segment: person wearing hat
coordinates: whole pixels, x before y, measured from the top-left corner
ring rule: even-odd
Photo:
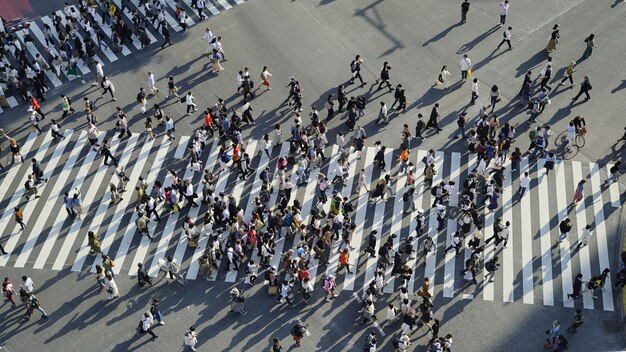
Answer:
[[[239,290],[236,287],[232,289],[231,290],[229,294],[231,299],[231,303],[230,304],[231,308],[230,312],[236,312],[240,314],[244,314],[245,313],[244,308],[244,303],[245,299],[244,297]]]

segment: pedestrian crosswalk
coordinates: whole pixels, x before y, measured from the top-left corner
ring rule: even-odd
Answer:
[[[59,43],[48,43],[44,34],[44,26],[48,26],[54,38],[60,38],[50,14],[29,21],[26,31],[18,30],[14,32],[19,47],[25,48],[30,61],[34,61],[38,54],[47,61],[50,67],[45,73],[49,88],[56,88],[81,76],[90,74],[92,70],[89,63],[85,62],[82,58],[77,58],[78,75],[67,74],[66,70],[62,68],[57,72],[48,57],[48,53],[46,49]],[[92,58],[106,66],[116,61],[121,57],[131,55],[144,49],[137,35],[133,33],[132,44],[124,44],[119,46],[119,50],[113,51],[113,34],[115,27],[108,26],[108,19],[102,19],[100,10],[95,10],[93,16],[95,21],[87,27],[82,21],[77,21],[77,30],[71,31],[79,38],[84,51],[86,41],[91,41],[98,51]],[[177,16],[177,7],[189,16],[186,26],[191,27],[201,22],[198,11],[190,0],[182,1],[162,0],[157,3],[162,8],[163,18],[170,28],[170,32],[179,32],[183,30]],[[207,19],[244,2],[244,0],[215,0],[207,1],[203,14]],[[126,1],[126,7],[121,15],[125,23],[132,27],[133,19],[133,11],[137,11],[143,16],[147,16],[146,7],[138,0]],[[151,44],[162,43],[164,39],[158,21],[149,21],[145,33]],[[9,106],[12,108],[20,104],[11,92],[7,91],[7,86],[3,84]],[[61,26],[65,27],[67,21],[63,9],[53,12],[61,18]],[[101,28],[105,38],[101,46],[94,28]],[[122,4],[121,0],[114,0],[115,5],[121,10]],[[25,35],[29,34],[33,41],[25,41]],[[8,54],[9,62],[16,59]],[[69,41],[74,45],[74,38]],[[51,53],[57,50],[51,48]],[[13,52],[12,46],[9,52]],[[1,114],[4,109],[0,109]]]
[[[459,189],[467,176],[477,165],[476,156],[452,152],[436,152],[434,184],[452,180],[458,188],[452,192],[447,205],[449,216],[443,229],[439,232],[436,212],[430,210],[433,200],[421,170],[427,151],[414,149],[410,156],[417,169],[415,208],[406,210],[402,195],[405,191],[406,174],[398,173],[398,151],[388,148],[385,153],[386,170],[380,170],[374,162],[375,147],[367,147],[361,154],[333,145],[326,148],[328,159],[318,168],[312,168],[307,182],[293,189],[290,204],[296,199],[300,202],[305,225],[311,221],[310,212],[319,193],[316,180],[320,172],[332,180],[342,156],[348,161],[348,175],[338,192],[353,204],[354,212],[349,215],[356,227],[351,233],[350,270],[354,273],[341,272],[337,279],[340,289],[348,291],[359,291],[367,287],[374,278],[379,259],[365,252],[371,231],[378,231],[374,252],[389,239],[395,252],[403,246],[408,236],[415,236],[417,208],[424,208],[426,217],[426,233],[437,243],[437,250],[424,257],[419,247],[426,235],[419,238],[413,246],[418,255],[407,260],[414,273],[406,287],[413,293],[419,288],[424,277],[430,278],[432,294],[436,297],[471,299],[609,310],[614,310],[610,277],[598,300],[586,293],[580,302],[566,299],[576,274],[581,273],[586,280],[610,266],[609,241],[605,220],[614,216],[621,203],[619,183],[603,184],[607,177],[608,167],[594,163],[571,161],[558,162],[554,171],[546,175],[542,159],[535,161],[522,160],[518,172],[506,167],[500,207],[496,211],[478,210],[483,217],[484,239],[492,236],[492,226],[497,218],[510,222],[512,231],[506,248],[486,245],[483,262],[498,256],[502,267],[496,273],[494,282],[483,282],[484,270],[477,274],[479,285],[469,286],[461,273],[471,252],[465,248],[457,257],[453,251],[443,252],[457,228],[460,203]],[[173,141],[162,135],[151,141],[139,133],[121,141],[111,132],[101,133],[99,140],[110,139],[112,153],[124,167],[129,180],[122,201],[110,205],[109,183],[117,181],[113,166],[105,165],[102,157],[90,147],[84,131],[66,130],[64,140],[54,141],[50,134],[38,135],[32,133],[23,141],[22,150],[26,163],[12,166],[0,176],[0,228],[5,250],[11,254],[0,257],[0,265],[27,269],[64,270],[93,272],[102,258],[90,255],[87,234],[90,230],[100,235],[102,251],[116,260],[115,273],[126,276],[135,275],[137,263],[143,263],[152,277],[159,274],[158,260],[170,254],[180,263],[188,280],[200,278],[198,260],[208,245],[208,236],[202,235],[197,248],[190,247],[181,226],[187,216],[202,228],[206,206],[184,207],[177,214],[159,208],[161,220],[149,222],[149,232],[154,240],[139,234],[136,227],[136,185],[141,175],[148,184],[148,195],[157,181],[170,186],[169,170],[176,170],[182,179],[191,180],[197,193],[202,193],[202,173],[189,167],[185,153],[190,138],[178,138]],[[251,220],[255,197],[259,195],[262,183],[257,173],[242,180],[235,170],[227,169],[220,174],[214,193],[230,193],[243,210],[246,223]],[[269,167],[274,171],[278,157],[288,155],[290,148],[289,142],[270,147],[268,156],[256,140],[248,140],[244,150],[252,157],[252,168],[259,171]],[[385,201],[369,202],[368,191],[359,185],[359,173],[362,168],[370,192],[378,180],[389,172],[394,178],[390,190],[395,196]],[[26,201],[23,185],[30,171],[30,158],[40,160],[47,181],[39,186],[40,197]],[[318,288],[323,277],[338,268],[338,240],[325,253],[331,263],[327,265],[311,255],[310,271]],[[219,141],[211,140],[200,156],[204,167],[212,171],[219,169]],[[80,191],[85,214],[72,218],[64,211],[63,195]],[[270,261],[273,266],[282,267],[280,253],[298,246],[300,233],[292,237],[283,237],[276,242],[275,254]],[[246,277],[243,264],[237,271],[214,270],[211,280],[231,282],[243,281]],[[390,265],[385,268],[385,293],[397,292],[403,280],[393,276]],[[554,245],[559,235],[558,223],[568,216],[573,221],[573,230],[562,243]],[[576,184],[583,178],[588,180],[583,201],[573,206],[569,206]],[[518,178],[527,170],[532,180],[524,197],[517,196]],[[588,246],[577,248],[582,230],[587,224],[592,224],[593,236]],[[26,227],[24,231],[12,220],[13,209],[19,206],[24,210]],[[298,180],[297,167],[290,166],[285,174],[295,185]],[[260,259],[255,249],[246,254],[258,263]],[[270,205],[277,203],[277,191],[270,198]],[[327,201],[325,211],[331,210]]]

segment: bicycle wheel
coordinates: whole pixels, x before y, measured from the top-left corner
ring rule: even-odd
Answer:
[[[185,285],[186,281],[183,274],[179,273],[176,274],[176,279],[179,284],[183,286]]]
[[[577,134],[575,138],[575,142],[578,147],[581,148],[585,146],[585,138],[583,134]]]

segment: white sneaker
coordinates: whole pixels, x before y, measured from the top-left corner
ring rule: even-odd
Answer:
[[[162,320],[161,322],[160,320],[159,325],[165,325],[165,324]]]

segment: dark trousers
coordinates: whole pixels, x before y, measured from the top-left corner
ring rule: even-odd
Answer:
[[[572,75],[568,75],[566,76],[561,80],[559,84],[562,84],[569,79],[569,80],[572,85],[574,84],[573,80],[573,76]]]
[[[22,231],[23,230],[27,227],[26,226],[23,221],[24,220],[17,220],[17,222],[21,227]]]
[[[106,164],[108,163],[108,159],[111,158],[111,159],[115,165],[116,166],[118,166],[118,160],[107,150],[104,155],[104,163]]]
[[[382,87],[385,83],[389,89],[390,90],[394,89],[393,88],[389,81],[390,80],[382,80],[379,85],[378,88],[378,89],[382,89]]]
[[[360,80],[361,84],[365,84],[365,82],[364,82],[360,73],[360,71],[357,71],[353,78],[349,81],[352,83],[354,83],[354,81],[357,77]]]
[[[145,214],[149,217],[152,215],[150,214],[154,214],[157,219],[157,221],[160,221],[160,217],[156,209],[152,208],[153,209],[147,209],[147,214]]]
[[[61,134],[57,131],[55,131],[51,130],[51,134],[54,140],[58,139],[57,138],[57,137],[62,139],[64,138],[62,134]]]
[[[577,100],[582,94],[584,94],[586,95],[586,99],[590,99],[591,98],[589,94],[588,90],[583,90],[581,89],[577,95],[573,98],[573,100]]]
[[[503,25],[505,24],[506,16],[507,15],[500,15],[500,24]]]
[[[466,19],[467,11],[461,11],[461,22],[465,23],[466,21]]]
[[[156,338],[157,336],[157,335],[153,333],[151,328],[149,328],[146,330],[141,329],[142,333],[147,333],[151,335],[152,337]]]
[[[120,134],[119,134],[118,138],[123,138],[125,133],[129,137],[131,137],[131,133],[129,129],[122,129]]]
[[[508,46],[510,50],[512,47],[511,43],[509,39],[503,39],[500,44],[499,44],[497,48],[499,49],[503,43],[504,45],[505,41]]]
[[[104,89],[102,93],[103,98],[106,94],[107,92],[108,90],[108,92],[111,96],[112,99],[115,99],[113,91],[112,92],[111,88],[104,88]]]
[[[161,49],[163,49],[164,48],[166,44],[172,45],[171,38],[171,36],[166,36],[162,45],[161,44]]]

